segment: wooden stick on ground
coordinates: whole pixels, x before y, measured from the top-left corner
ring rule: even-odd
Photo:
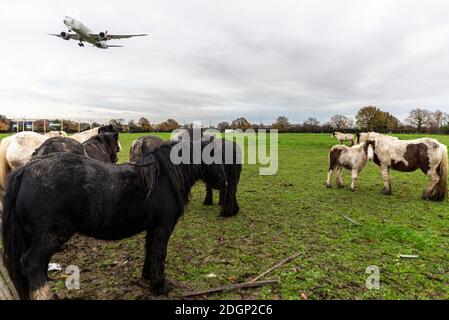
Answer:
[[[228,291],[245,288],[253,288],[268,285],[278,284],[280,280],[267,280],[263,281],[260,281],[256,282],[254,281],[243,283],[224,286],[195,292],[187,292],[183,294],[183,298],[197,296],[205,294],[213,293],[218,292],[223,292]]]
[[[345,219],[357,226],[362,226],[361,224],[351,218],[339,213],[339,215],[343,217]]]
[[[300,252],[295,253],[295,254],[284,259],[278,263],[261,274],[255,278],[254,278],[249,282],[255,282],[259,280],[265,276],[270,273],[274,270],[280,267],[290,261],[296,258],[302,254],[301,252]]]
[[[295,254],[284,259],[255,278],[245,283],[236,284],[219,287],[196,292],[188,292],[183,294],[183,297],[189,297],[201,295],[211,293],[228,291],[245,288],[253,288],[268,285],[278,284],[280,280],[274,280],[258,281],[274,270],[280,267],[290,261],[296,258],[302,254],[300,251]]]

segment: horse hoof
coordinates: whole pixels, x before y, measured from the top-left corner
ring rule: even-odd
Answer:
[[[169,282],[165,280],[164,279],[163,283],[155,285],[152,285],[151,289],[154,294],[157,295],[167,295],[172,288]]]
[[[328,189],[331,189],[332,187],[332,185],[330,184],[328,184],[326,185]]]
[[[356,192],[359,190],[356,188],[351,188],[351,192]]]
[[[209,206],[213,205],[213,201],[206,201],[208,200],[204,201],[204,203],[203,204],[207,206]]]
[[[220,213],[220,216],[226,218],[233,217],[237,215],[238,211],[234,212],[229,212],[225,213],[227,212]]]
[[[384,195],[391,195],[392,194],[391,190],[382,189],[381,194]]]
[[[339,190],[340,189],[342,189],[346,186],[342,185],[338,185]]]

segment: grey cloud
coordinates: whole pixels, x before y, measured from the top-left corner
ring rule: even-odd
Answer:
[[[254,122],[270,122],[279,115],[285,114],[295,123],[313,115],[324,122],[334,113],[353,114],[363,105],[378,105],[403,119],[412,107],[422,106],[447,110],[449,78],[449,22],[446,17],[449,4],[445,1],[367,0],[362,2],[355,0],[329,1],[291,0],[208,1],[204,0],[181,1],[168,0],[136,1],[131,3],[103,1],[79,1],[75,4],[67,1],[46,0],[38,3],[34,1],[1,1],[0,6],[0,28],[7,31],[2,38],[5,49],[0,52],[0,112],[10,116],[81,117],[100,118],[117,117],[132,119],[147,116],[155,122],[173,118],[185,123],[196,120],[217,122],[243,116]],[[126,48],[104,51],[88,47],[81,49],[75,43],[49,37],[45,33],[65,30],[61,20],[65,14],[75,15],[93,30],[121,33],[148,32],[150,37],[121,41]]]

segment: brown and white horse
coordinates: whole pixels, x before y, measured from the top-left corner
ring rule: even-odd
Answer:
[[[435,139],[425,138],[410,140],[403,140],[373,132],[360,134],[359,141],[375,141],[374,156],[374,162],[380,167],[384,182],[383,194],[387,195],[391,195],[390,169],[405,172],[412,172],[419,169],[430,178],[431,182],[421,195],[424,200],[443,201],[448,197],[448,155],[446,146]]]
[[[354,144],[354,136],[351,134],[346,134],[339,132],[334,132],[332,135],[332,137],[336,138],[339,142],[341,144],[342,144],[346,141],[347,141],[351,142],[351,146],[355,145]]]
[[[332,189],[332,177],[334,170],[336,173],[336,180],[339,188],[343,188],[344,186],[342,175],[343,169],[351,170],[351,179],[352,177],[351,189],[352,193],[357,191],[357,180],[360,173],[366,165],[368,161],[373,159],[374,141],[367,141],[367,142],[350,147],[343,145],[337,145],[332,148],[329,153],[329,166],[327,178],[327,187]]]

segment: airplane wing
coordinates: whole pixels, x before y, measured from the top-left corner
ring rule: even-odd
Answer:
[[[130,38],[135,37],[147,36],[147,34],[142,34],[124,35],[119,35],[107,34],[107,40],[114,40]],[[97,38],[98,36],[98,34],[90,34],[91,37]]]
[[[67,40],[73,39],[74,40],[80,40],[80,36],[78,34],[72,33],[68,33],[64,39]],[[48,33],[48,35],[55,36],[61,38],[62,38],[61,34],[52,34]]]

